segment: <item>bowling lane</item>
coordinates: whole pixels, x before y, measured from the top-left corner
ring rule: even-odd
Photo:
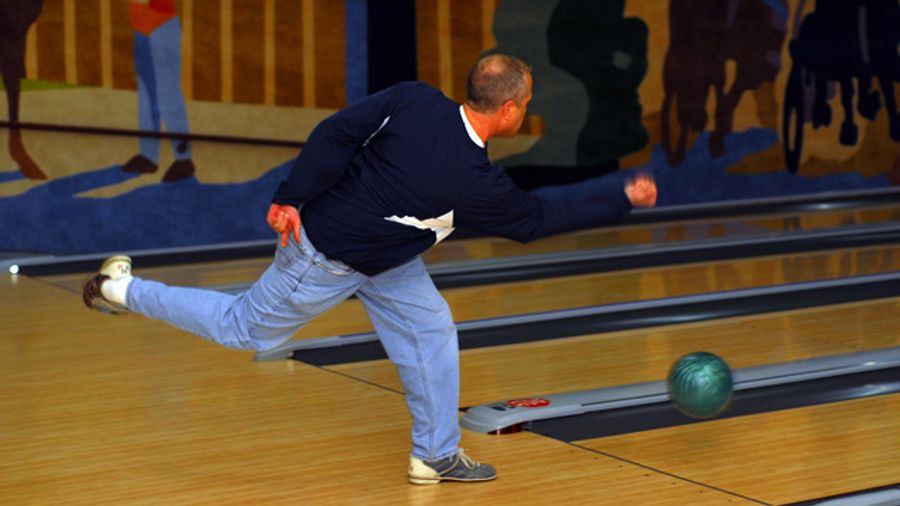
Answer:
[[[793,213],[682,221],[681,222],[600,228],[546,239],[525,245],[497,238],[486,238],[446,241],[429,251],[424,257],[428,263],[474,260],[571,251],[639,245],[659,244],[716,239],[737,239],[786,232],[806,231],[900,221],[900,205],[889,205],[841,211],[812,211]]]
[[[725,491],[773,504],[782,504],[806,501],[891,485],[897,482],[900,463],[900,395],[894,394],[719,420],[575,442],[579,446]]]
[[[630,246],[731,238],[756,237],[784,232],[849,227],[856,225],[884,223],[900,221],[900,204],[867,207],[849,210],[811,211],[763,216],[751,216],[687,221],[654,225],[639,225],[601,228],[548,238],[525,245],[499,238],[484,238],[444,241],[422,255],[429,265],[531,255],[615,248]],[[174,265],[149,269],[141,266],[139,258],[135,266],[135,270],[161,281],[186,286],[198,286],[229,289],[246,285],[258,278],[271,261],[271,256],[255,258]],[[86,273],[62,275],[46,275],[40,277],[77,288]]]
[[[205,504],[394,506],[398,505],[505,504],[522,494],[527,483],[528,505],[616,504],[625,496],[637,504],[752,505],[757,503],[573,447],[530,432],[508,440],[467,432],[461,443],[471,454],[500,468],[501,478],[486,485],[418,487],[408,485],[404,465],[409,453],[409,416],[402,395],[293,361],[249,362],[247,353],[225,349],[185,335],[182,331],[142,318],[118,318],[85,311],[70,293],[25,276],[0,276],[0,360],[5,388],[0,396],[0,431],[4,458],[0,458],[1,505],[201,505]]]
[[[457,321],[464,321],[535,312],[639,300],[643,300],[788,283],[829,279],[845,276],[880,273],[900,270],[900,245],[889,247],[873,247],[727,261],[604,273],[449,289],[442,290]],[[301,330],[295,337],[304,338],[367,332],[372,328],[359,301],[352,299],[339,305]],[[200,269],[181,268],[135,269],[138,275],[172,284],[202,286],[207,279]],[[74,292],[78,292],[83,275],[67,275],[43,278],[51,283],[60,285]],[[247,269],[246,264],[235,263],[235,270]]]
[[[887,299],[697,323],[463,351],[461,355],[462,407],[502,400],[665,379],[671,364],[684,353],[703,350],[721,355],[734,369],[900,346],[900,297]],[[770,412],[575,442],[577,446],[719,490],[772,504],[782,504],[886,486],[896,482],[896,469],[900,468],[900,427],[895,422],[900,414],[900,396],[888,395]],[[401,388],[392,365],[385,360],[328,367],[348,375],[393,388]]]
[[[694,323],[466,350],[461,351],[461,406],[471,406],[507,399],[584,390],[665,379],[670,366],[679,357],[692,351],[708,351],[723,357],[734,369],[900,346],[900,297],[894,298]],[[330,366],[328,368],[368,381],[396,389],[401,389],[394,367],[387,359]]]

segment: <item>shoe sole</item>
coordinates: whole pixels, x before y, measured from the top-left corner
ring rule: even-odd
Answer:
[[[126,314],[129,312],[126,308],[104,301],[99,303],[95,303],[90,307],[103,314],[115,315],[119,315]]]
[[[105,278],[109,281],[109,276],[104,274],[96,275],[84,281],[82,285],[82,294],[85,305],[89,308],[105,314],[122,314],[130,312],[124,307],[107,300],[100,294],[94,294],[88,300],[84,295],[90,284],[95,282],[96,279],[100,279],[99,284],[103,282],[101,278]],[[99,291],[99,287],[93,290]]]
[[[496,476],[481,478],[460,478],[448,477],[426,478],[413,477],[409,476],[408,479],[410,483],[417,485],[435,485],[443,481],[466,482],[481,482],[490,481],[496,479]]]

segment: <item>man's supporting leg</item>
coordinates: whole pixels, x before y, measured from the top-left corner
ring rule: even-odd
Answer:
[[[420,258],[371,278],[360,288],[359,295],[388,354],[397,367],[406,392],[407,401],[413,420],[413,454],[422,459],[433,459],[445,457],[456,452],[459,439],[458,410],[459,395],[458,348],[456,331],[449,308],[431,280]]]
[[[496,474],[492,467],[474,462],[459,451],[460,430],[458,419],[459,389],[459,362],[457,333],[449,307],[434,285],[420,257],[418,257],[408,263],[372,277],[360,287],[358,294],[388,354],[397,367],[405,391],[407,403],[413,420],[412,438],[413,442],[410,476],[412,483],[436,483],[441,480],[480,481],[494,478]]]

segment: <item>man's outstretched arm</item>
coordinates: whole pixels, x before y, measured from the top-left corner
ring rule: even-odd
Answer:
[[[624,178],[619,175],[606,175],[571,184],[544,187],[528,192],[520,191],[502,171],[493,171],[479,182],[477,191],[471,195],[464,209],[457,213],[459,219],[457,225],[522,242],[529,242],[546,236],[619,223],[633,207],[654,207],[658,190],[651,174],[641,174]]]

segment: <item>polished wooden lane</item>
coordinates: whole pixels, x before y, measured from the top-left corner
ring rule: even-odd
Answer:
[[[825,210],[746,217],[717,218],[648,225],[618,226],[594,229],[548,238],[525,245],[497,238],[484,238],[453,241],[445,241],[423,255],[427,263],[486,259],[593,249],[717,239],[736,239],[784,232],[807,231],[900,221],[900,205],[892,205],[841,211]]]
[[[500,465],[502,476],[497,482],[475,486],[409,487],[405,481],[408,419],[392,365],[380,361],[321,369],[290,361],[252,363],[247,353],[225,350],[159,323],[133,316],[109,317],[84,310],[76,293],[80,276],[36,279],[0,276],[0,362],[6,387],[0,395],[0,430],[4,457],[0,459],[0,489],[4,504],[191,504],[211,502],[241,504],[429,504],[505,502],[533,488],[542,492],[528,495],[528,504],[746,504],[762,498],[714,489],[717,483],[699,483],[659,468],[612,453],[606,456],[527,433],[499,438],[465,432],[463,444],[477,458]],[[887,300],[714,322],[467,351],[462,354],[464,405],[514,397],[661,379],[672,361],[683,352],[705,349],[719,353],[738,367],[898,345],[898,301]],[[744,280],[760,278],[767,283],[804,280],[804,266],[842,275],[894,269],[896,253],[871,249],[839,251],[836,255],[782,258],[747,270],[722,264],[679,276],[624,280],[626,297],[651,296],[699,279],[700,290],[735,288]],[[164,272],[177,284],[227,283],[227,276],[211,280],[195,265]],[[347,319],[358,328],[365,328],[362,311],[338,309],[320,321],[325,334]],[[561,287],[540,296],[523,285],[515,288],[532,299],[557,299],[573,291]],[[480,294],[508,298],[510,293],[495,286]],[[797,490],[785,488],[766,497],[791,497]],[[508,307],[521,313],[522,300]],[[820,459],[814,452],[798,458]],[[859,420],[869,416],[854,408]],[[254,268],[244,265],[244,276]]]
[[[67,503],[117,503],[184,504],[202,502],[277,504],[305,499],[308,504],[435,504],[504,501],[531,485],[547,492],[531,504],[593,503],[595,498],[627,498],[641,504],[739,504],[745,499],[644,466],[615,455],[598,455],[527,433],[499,439],[465,432],[463,445],[479,458],[501,466],[502,480],[476,488],[445,486],[423,491],[405,485],[402,465],[407,446],[407,418],[392,365],[382,361],[319,370],[293,361],[250,363],[248,354],[221,349],[159,323],[136,317],[109,317],[84,310],[77,295],[40,279],[2,277],[0,289],[0,344],[6,390],[0,398],[0,431],[9,460],[1,459],[0,488],[12,504]],[[897,345],[898,301],[888,300],[715,322],[467,351],[462,354],[464,405],[526,395],[590,388],[661,378],[672,361],[683,352],[707,349],[721,354],[738,367]],[[879,265],[885,255],[866,253],[837,261],[815,261],[812,265]]]
[[[224,349],[149,319],[111,317],[84,310],[77,295],[36,279],[0,275],[0,366],[4,387],[0,392],[0,503],[10,506],[56,504],[79,505],[115,504],[180,505],[196,504],[311,505],[353,504],[386,505],[504,504],[513,498],[522,505],[621,504],[626,499],[637,504],[682,505],[759,504],[750,500],[526,432],[509,440],[466,432],[462,443],[475,457],[498,465],[502,476],[495,482],[473,485],[410,486],[405,479],[409,423],[403,396],[397,391],[292,361],[254,363],[246,353]]]
[[[498,401],[665,379],[670,366],[681,355],[695,351],[709,351],[724,357],[734,369],[900,346],[900,297],[889,299],[690,324],[470,350],[461,352],[462,405],[468,406]],[[892,395],[714,421],[579,442],[579,446],[693,482],[773,505],[812,499],[895,484],[900,466],[900,431],[896,422],[900,409],[900,396]],[[328,367],[349,376],[395,389],[401,389],[393,364],[383,360]]]
[[[601,228],[547,238],[528,244],[522,244],[499,238],[492,237],[442,242],[422,255],[428,264],[436,265],[445,262],[466,261],[589,250],[606,250],[618,247],[657,243],[692,241],[707,239],[766,235],[776,232],[838,228],[850,225],[881,223],[900,221],[900,205],[837,211],[823,211],[742,218],[713,219],[704,221],[689,221],[651,226],[626,226]],[[271,262],[271,257],[256,258],[147,268],[137,264],[134,269],[144,277],[176,285],[214,288],[221,289],[247,285],[256,280]],[[76,292],[88,273],[42,277]]]
[[[900,393],[870,398],[713,421],[578,442],[578,445],[716,488],[759,499],[770,504],[784,504],[823,498],[898,483],[900,473]]]
[[[526,245],[495,237],[443,241],[423,254],[426,264],[435,265],[446,262],[473,261],[496,258],[613,248],[629,246],[769,235],[774,233],[831,229],[866,224],[890,223],[900,221],[900,205],[846,210],[823,210],[798,213],[685,221],[655,225],[612,226],[545,238]],[[244,284],[254,281],[270,263],[270,255],[257,258],[199,263],[186,270],[183,265],[161,268],[153,271],[164,277],[166,272],[172,272],[181,278],[178,284],[190,286],[210,286]]]
[[[469,287],[442,290],[457,321],[471,320],[533,312],[676,296],[834,278],[845,276],[880,273],[900,270],[900,246],[834,250],[833,251],[654,268]],[[370,331],[372,327],[359,300],[348,300],[312,322],[299,332],[296,337],[302,338]],[[135,270],[139,275],[172,284],[192,286],[216,285],[222,281],[218,266],[209,275],[204,265],[185,267],[166,267]],[[84,275],[67,275],[42,278],[76,293]],[[246,263],[235,262],[232,271],[236,276],[246,274]]]
[[[461,352],[462,406],[470,406],[506,399],[597,388],[665,379],[670,367],[678,357],[693,351],[710,351],[726,359],[733,369],[900,346],[900,298],[879,300],[694,323],[465,350]],[[393,366],[387,359],[330,366],[334,370],[397,390],[402,389]]]

